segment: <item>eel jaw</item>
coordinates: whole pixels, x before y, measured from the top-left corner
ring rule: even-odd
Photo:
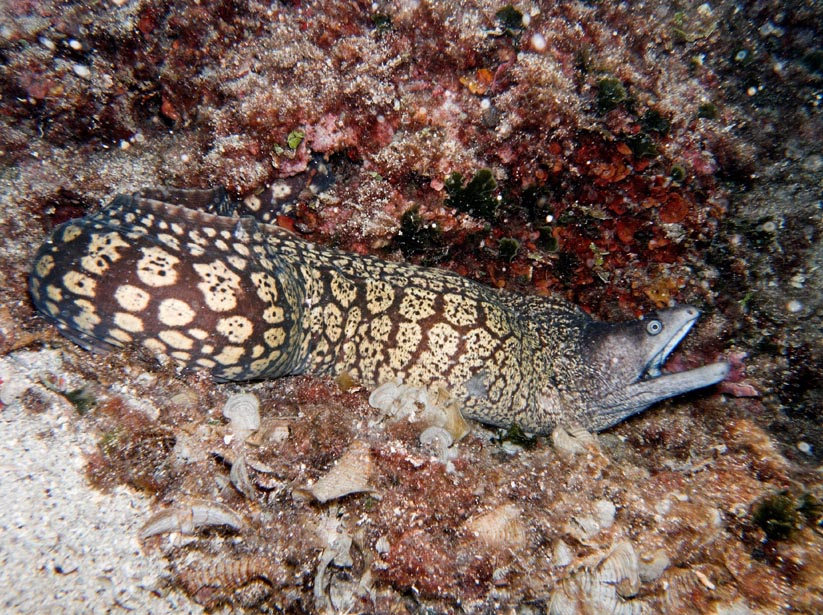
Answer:
[[[692,328],[700,316],[700,312],[692,308],[691,313],[687,312],[679,326],[670,337],[663,347],[650,358],[643,373],[640,378],[642,380],[647,380],[660,377],[662,368],[671,353]]]
[[[596,430],[605,429],[647,408],[656,402],[719,383],[725,379],[729,372],[730,366],[725,362],[718,362],[690,370],[640,380],[599,400],[592,421],[592,428]]]
[[[729,372],[730,367],[727,362],[718,362],[686,371],[662,375],[648,380],[642,380],[628,387],[630,398],[638,402],[646,403],[645,407],[655,402],[719,383],[725,379]]]

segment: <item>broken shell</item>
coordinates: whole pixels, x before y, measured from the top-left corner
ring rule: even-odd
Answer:
[[[453,442],[452,436],[447,430],[442,427],[431,426],[427,428],[420,434],[419,439],[421,444],[430,448],[441,463],[446,463],[456,456],[455,451],[450,449]]]
[[[595,502],[595,517],[601,529],[608,529],[613,525],[616,513],[616,508],[614,504],[608,500],[602,499]]]
[[[631,599],[639,592],[640,582],[637,556],[630,542],[622,541],[616,545],[608,555],[592,567],[585,566],[559,583],[552,594],[549,606],[549,615],[573,615],[587,613],[601,613],[611,615],[639,615],[647,611],[646,605],[638,600]]]
[[[704,572],[691,568],[684,569],[674,568],[666,572],[662,579],[665,584],[666,590],[658,606],[664,612],[675,612],[682,611],[684,604],[693,604],[708,603],[712,598],[712,592],[716,589],[715,585]]]
[[[387,537],[382,535],[375,543],[375,549],[379,554],[384,555],[390,551],[391,545]]]
[[[612,551],[599,567],[600,583],[612,585],[615,589],[616,594],[622,598],[629,598],[634,596],[638,593],[640,585],[638,558],[630,542],[622,540]]]
[[[234,559],[222,557],[206,562],[201,562],[178,573],[178,580],[183,589],[197,601],[210,609],[229,599],[241,605],[255,606],[269,595],[273,587],[285,584],[288,575],[280,564],[267,557],[262,557],[254,555]]]
[[[592,515],[574,515],[564,527],[565,532],[579,541],[584,544],[589,544],[592,538],[596,536],[600,531],[601,527],[597,520]]]
[[[451,435],[453,440],[457,441],[469,432],[470,427],[460,411],[459,404],[454,400],[446,387],[441,384],[434,384],[430,388],[405,385],[390,381],[376,388],[369,397],[369,404],[395,419],[407,419],[413,422],[419,420],[428,425],[445,428]]]
[[[604,499],[595,501],[593,514],[577,514],[571,517],[564,527],[565,532],[579,541],[584,544],[588,544],[592,538],[599,534],[601,530],[610,528],[613,524],[616,513],[616,508],[613,503]]]
[[[280,422],[274,425],[270,431],[269,436],[269,443],[278,443],[286,441],[289,437],[290,432],[288,424]]]
[[[521,521],[522,511],[514,504],[500,506],[469,521],[466,528],[487,546],[499,549],[515,550],[522,548],[526,542],[526,530]]]
[[[565,453],[571,455],[599,451],[599,446],[596,436],[579,426],[573,426],[569,427],[557,426],[552,432],[551,437],[554,448],[560,453]]]
[[[419,419],[418,414],[425,416],[436,407],[429,400],[428,390],[423,387],[417,387],[400,384],[393,380],[380,386],[372,392],[369,398],[369,404],[395,419],[408,418],[411,422]]]
[[[172,405],[178,408],[187,409],[192,409],[197,407],[198,402],[198,398],[195,392],[189,389],[186,389],[176,394],[169,400]]]
[[[455,441],[459,441],[471,431],[471,427],[462,414],[456,401],[452,401],[445,407],[446,419],[444,427],[452,436]]]
[[[267,474],[273,474],[276,470],[272,467],[266,464],[259,460],[255,459],[246,460],[247,465],[255,471],[260,473]]]
[[[231,395],[226,401],[223,408],[223,416],[229,419],[231,423],[231,429],[240,441],[243,441],[260,427],[260,402],[256,395],[249,393]]]
[[[442,424],[439,422],[434,424],[441,426],[450,433],[454,441],[458,441],[464,437],[470,430],[470,426],[462,414],[458,402],[451,395],[445,386],[442,385],[437,388],[437,393],[435,401],[435,405],[442,409],[443,417]]]
[[[657,549],[652,555],[651,561],[648,562],[640,561],[639,566],[639,573],[641,581],[646,582],[650,582],[655,581],[661,577],[665,571],[671,564],[671,560],[663,549]]]
[[[248,469],[244,456],[240,455],[232,464],[230,472],[230,480],[233,486],[243,495],[249,499],[253,499],[255,495],[255,489],[249,476]]]
[[[244,525],[242,518],[228,508],[220,504],[212,502],[202,502],[183,509],[169,508],[153,515],[140,530],[139,537],[145,539],[154,535],[171,532],[178,532],[184,534],[193,534],[198,528],[224,526],[238,532]]]
[[[573,554],[570,548],[562,539],[558,539],[553,548],[552,561],[555,567],[565,567],[571,564],[573,560]]]
[[[334,613],[349,613],[358,612],[357,607],[361,598],[358,594],[359,590],[362,594],[360,587],[360,580],[355,578],[348,574],[335,574],[330,577],[328,584],[328,603],[331,607]]]
[[[451,434],[445,429],[441,427],[432,426],[427,428],[420,434],[419,439],[422,445],[427,445],[442,446],[448,447],[452,445],[453,441]]]
[[[372,391],[369,397],[369,404],[375,408],[394,415],[396,413],[391,411],[394,406],[399,405],[398,402],[404,390],[408,388],[392,380],[381,385]]]
[[[332,506],[322,518],[316,529],[317,535],[320,540],[325,546],[320,558],[315,575],[314,586],[315,607],[317,612],[341,612],[339,606],[348,604],[348,600],[344,596],[347,592],[344,586],[348,584],[357,582],[350,575],[346,575],[341,579],[336,579],[342,583],[337,584],[335,580],[337,576],[336,571],[330,568],[331,563],[337,568],[350,568],[355,564],[350,551],[355,541],[340,517],[336,506]],[[353,603],[342,610],[347,613],[353,610]],[[356,588],[351,584],[347,593],[351,594]],[[342,593],[337,592],[342,589]]]
[[[261,427],[245,440],[246,443],[253,446],[262,446],[265,444],[278,444],[285,441],[289,438],[290,432],[289,422],[278,419],[261,422]]]
[[[369,490],[368,484],[373,468],[373,464],[369,447],[366,443],[356,441],[351,446],[341,457],[333,467],[313,485],[309,488],[310,492],[318,501],[322,503],[350,494]]]

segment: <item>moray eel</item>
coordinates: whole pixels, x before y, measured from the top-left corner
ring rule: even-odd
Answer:
[[[466,416],[494,426],[518,426],[529,432],[548,433],[558,424],[579,424],[591,430],[605,429],[663,399],[717,383],[727,375],[728,364],[717,363],[678,373],[662,374],[662,364],[699,317],[699,310],[686,305],[658,311],[638,321],[611,324],[595,321],[582,310],[560,299],[515,294],[487,287],[450,272],[350,254],[304,241],[282,228],[248,217],[229,217],[232,207],[223,190],[146,189],[131,196],[121,195],[99,212],[58,226],[36,254],[29,288],[36,308],[65,335],[89,350],[135,345],[169,357],[185,369],[206,368],[219,381],[255,380],[295,374],[347,374],[370,388],[391,380],[418,386],[445,386]]]

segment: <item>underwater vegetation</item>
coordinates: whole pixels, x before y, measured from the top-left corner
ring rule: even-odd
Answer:
[[[500,204],[496,194],[497,183],[490,169],[481,169],[474,174],[469,181],[465,181],[461,173],[456,172],[451,174],[443,183],[448,196],[445,202],[446,205],[479,218],[493,220]]]

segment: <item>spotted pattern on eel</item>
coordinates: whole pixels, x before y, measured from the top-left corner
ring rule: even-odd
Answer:
[[[665,359],[696,321],[699,311],[687,305],[659,311],[642,320],[610,324],[595,321],[580,309],[560,299],[515,294],[484,286],[450,272],[350,254],[302,240],[282,228],[245,217],[224,216],[227,201],[222,190],[146,189],[131,196],[121,195],[99,212],[58,226],[36,254],[29,288],[36,308],[65,335],[90,350],[135,345],[172,358],[184,369],[207,368],[220,381],[256,380],[294,374],[347,374],[370,388],[392,380],[418,386],[445,386],[467,417],[498,426],[518,425],[526,431],[549,433],[557,424],[578,424],[593,430],[604,429],[664,398],[719,382],[729,371],[725,362],[673,374],[660,373]]]

